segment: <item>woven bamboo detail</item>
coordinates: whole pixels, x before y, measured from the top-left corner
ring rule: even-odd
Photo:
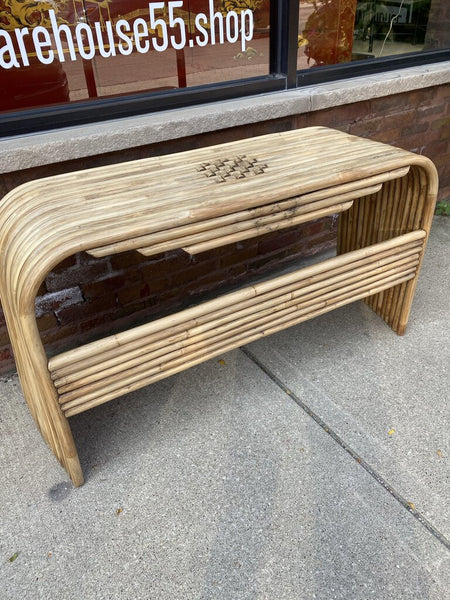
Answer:
[[[212,162],[203,162],[197,167],[197,171],[201,173],[208,178],[212,178],[217,183],[221,183],[225,182],[227,178],[242,179],[249,176],[262,174],[268,168],[267,164],[259,162],[257,158],[248,157],[245,155],[239,155],[233,158],[229,158],[219,159]]]

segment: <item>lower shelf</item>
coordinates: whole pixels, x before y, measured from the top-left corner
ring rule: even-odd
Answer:
[[[103,339],[56,356],[49,361],[49,369],[58,393],[60,403],[66,416],[71,416],[181,371],[237,347],[347,304],[405,283],[416,275],[426,233],[418,230],[381,243],[347,253],[308,267],[247,287],[142,326]]]

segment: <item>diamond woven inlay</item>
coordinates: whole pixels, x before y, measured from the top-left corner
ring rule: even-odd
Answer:
[[[256,158],[248,157],[245,155],[239,155],[232,158],[219,159],[212,162],[206,162],[202,163],[197,167],[197,171],[202,173],[205,177],[212,178],[215,182],[220,183],[225,182],[227,178],[242,179],[249,176],[261,174],[268,168],[268,164],[260,163]]]

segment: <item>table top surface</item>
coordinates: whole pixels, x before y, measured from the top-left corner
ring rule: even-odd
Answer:
[[[17,210],[40,220],[57,222],[63,219],[81,226],[95,222],[97,229],[114,227],[118,221],[128,220],[128,227],[146,221],[146,231],[156,231],[169,225],[173,226],[232,212],[237,208],[259,205],[360,179],[405,165],[412,154],[404,150],[323,127],[313,127],[252,138],[190,151],[107,166],[60,175],[26,183],[9,193],[3,201],[4,210],[12,201],[17,218]]]
[[[7,254],[11,272],[17,273],[10,282],[14,281],[19,270],[24,266],[19,278],[24,280],[31,269],[45,270],[75,252],[93,249],[194,223],[321,190],[331,194],[340,186],[354,182],[361,188],[370,177],[407,167],[412,164],[431,164],[430,160],[404,150],[323,127],[312,127],[256,137],[185,152],[99,167],[28,182],[11,191],[0,203],[0,253]]]

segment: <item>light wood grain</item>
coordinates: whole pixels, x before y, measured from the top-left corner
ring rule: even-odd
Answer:
[[[0,295],[25,398],[43,436],[76,485],[84,481],[68,417],[256,339],[362,298],[396,331],[404,334],[431,224],[437,190],[436,170],[428,159],[403,150],[322,127],[313,127],[227,143],[218,146],[60,175],[26,183],[4,196],[0,206]],[[147,256],[180,248],[194,254],[332,214],[339,214],[338,257],[228,293],[200,305],[61,354],[48,360],[37,329],[34,307],[36,294],[47,273],[65,258],[83,250],[97,257],[135,249]]]
[[[322,276],[287,285],[260,295],[213,313],[207,313],[203,316],[177,327],[165,329],[165,336],[145,336],[112,351],[98,352],[95,357],[95,364],[88,360],[71,364],[69,369],[52,372],[55,385],[61,393],[80,386],[81,382],[86,383],[102,379],[108,369],[118,368],[125,369],[140,361],[161,357],[172,349],[181,347],[184,340],[206,332],[218,326],[227,325],[241,318],[253,317],[255,311],[266,310],[297,297],[307,288],[311,291],[322,288],[325,277]],[[415,266],[421,250],[421,246],[401,253],[397,256],[384,259],[352,269],[352,277],[365,278],[368,274],[375,275],[388,267],[392,267],[393,261],[398,266],[406,264]],[[326,277],[327,289],[338,288],[341,282],[349,280],[348,273],[335,269],[332,276]]]

